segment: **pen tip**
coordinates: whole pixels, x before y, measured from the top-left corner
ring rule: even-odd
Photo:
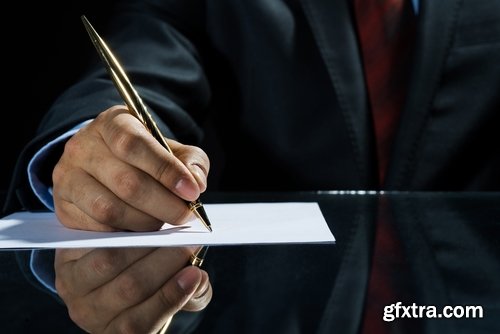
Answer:
[[[208,230],[211,232],[213,231],[209,220],[205,210],[203,206],[198,201],[198,205],[196,206],[195,213],[196,213],[198,217]]]

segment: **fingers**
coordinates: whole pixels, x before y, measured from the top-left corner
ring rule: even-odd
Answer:
[[[176,225],[184,223],[194,217],[184,202],[189,199],[196,199],[201,191],[205,191],[209,164],[207,155],[200,148],[185,145],[169,140],[175,155],[169,153],[146,131],[145,127],[122,107],[116,106],[102,113],[92,122],[73,136],[66,144],[63,155],[53,171],[53,187],[56,212],[63,224],[72,228],[105,231],[122,230],[145,231],[159,229],[164,221]]]
[[[124,206],[121,201],[127,205],[151,216],[155,218],[159,221],[180,224],[185,222],[190,215],[189,211],[184,200],[182,200],[145,172],[119,159],[107,158],[88,159],[85,163],[85,171],[88,173],[106,188],[109,189],[110,194],[106,197],[114,204],[113,208],[120,208]],[[92,145],[94,155],[98,157],[103,157],[112,156],[112,154],[104,143],[101,145]],[[102,140],[90,138],[89,141],[97,141]],[[164,205],[168,203],[168,208]]]
[[[128,267],[124,270],[104,289],[98,289],[89,293],[89,298],[96,300],[107,300],[106,305],[101,306],[100,311],[101,316],[112,318],[122,309],[134,306],[142,302],[154,294],[170,277],[174,276],[179,269],[185,267],[190,255],[193,250],[185,248],[159,248]],[[159,266],[163,269],[158,270]]]
[[[186,311],[199,311],[205,308],[211,300],[213,292],[212,287],[210,283],[208,274],[202,270],[202,276],[201,281],[197,288],[195,292],[186,304],[184,305],[183,310]]]
[[[128,248],[126,249],[64,250],[56,250],[55,268],[56,272],[56,286],[58,293],[65,302],[72,320],[82,328],[90,332],[119,332],[131,330],[135,332],[150,332],[152,328],[156,331],[180,309],[194,311],[203,309],[211,300],[212,290],[207,273],[196,267],[186,265],[189,257],[194,249],[186,248],[161,248],[157,249],[143,248]]]
[[[79,296],[87,295],[92,291],[116,278],[122,272],[132,264],[142,259],[154,251],[154,248],[133,248],[127,249],[109,248],[107,249],[57,249],[56,252],[54,265],[57,274],[56,279],[56,287],[59,295],[64,296],[74,295]],[[65,285],[66,282],[70,282],[70,286]]]
[[[98,129],[107,145],[118,158],[150,175],[175,194],[185,200],[191,201],[195,200],[199,197],[200,193],[197,180],[191,173],[189,169],[175,155],[171,154],[156,140],[151,135],[142,124],[127,112],[123,110],[119,110],[118,114],[110,113],[104,114],[103,118],[113,117],[113,121],[102,122],[102,126]]]
[[[197,147],[187,145],[183,145],[173,140],[167,139],[167,141],[172,150],[174,154],[189,170],[196,180],[201,192],[205,192],[207,185],[207,179],[210,167],[210,162],[208,157],[204,151]]]
[[[117,106],[107,110],[75,134],[66,144],[64,152],[53,172],[53,192],[56,214],[63,224],[72,228],[103,231],[127,230],[146,231],[159,229],[164,223],[181,224],[192,216],[185,201],[193,201],[205,190],[209,166],[208,156],[200,149],[169,140],[174,155],[169,152],[158,143],[137,119],[130,115],[124,107]],[[72,319],[83,329],[90,332],[105,332],[126,331],[149,332],[153,329],[157,330],[181,308],[190,311],[202,310],[210,301],[213,293],[207,273],[196,267],[186,266],[194,248],[163,248],[159,249],[131,248],[132,249],[57,250],[55,263],[57,291],[66,304]]]
[[[138,231],[145,231],[158,230],[163,224],[163,222],[125,203],[107,188],[98,182],[81,169],[75,169],[70,172],[67,180],[58,180],[61,182],[54,182],[53,194],[54,194],[55,211],[60,221],[67,227],[77,229],[101,231],[129,230]],[[55,179],[59,179],[58,170],[54,170]]]
[[[146,332],[158,332],[166,321],[177,313],[189,300],[197,290],[202,281],[203,271],[196,267],[186,267],[178,273],[147,300],[133,308],[131,308],[114,319],[106,328],[106,332],[135,332],[139,333]],[[207,303],[199,306],[201,308],[206,307]]]

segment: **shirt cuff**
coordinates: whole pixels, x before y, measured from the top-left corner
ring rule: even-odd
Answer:
[[[89,120],[79,124],[70,130],[51,141],[40,149],[33,157],[28,164],[28,177],[30,185],[35,194],[46,207],[52,211],[54,211],[54,203],[53,199],[52,186],[42,183],[37,173],[44,162],[45,158],[51,150],[60,143],[66,140],[91,121]],[[47,253],[39,250],[32,250],[29,265],[30,265],[30,269],[37,280],[46,288],[53,293],[57,294],[55,287],[55,275],[53,265],[53,258],[45,255]]]
[[[54,211],[54,206],[52,190],[52,186],[43,183],[40,179],[37,174],[40,169],[40,167],[43,163],[45,158],[53,147],[66,140],[91,121],[92,120],[88,120],[82,123],[81,123],[70,130],[51,141],[40,149],[33,157],[28,164],[28,177],[30,185],[35,194],[38,198],[46,207],[52,211]]]
[[[53,293],[57,295],[57,292],[55,288],[55,282],[54,261],[53,257],[47,257],[46,254],[48,253],[41,250],[32,250],[29,263],[31,271],[35,277],[39,282],[43,286]]]

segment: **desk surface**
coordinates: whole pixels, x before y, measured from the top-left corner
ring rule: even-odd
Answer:
[[[199,333],[358,333],[361,326],[365,303],[377,304],[376,297],[366,297],[374,247],[375,226],[381,221],[391,223],[400,248],[392,248],[394,254],[376,258],[391,274],[377,285],[392,293],[388,299],[380,299],[375,318],[384,316],[384,307],[401,301],[398,319],[395,306],[387,315],[389,328],[405,333],[500,333],[500,193],[360,193],[332,192],[304,193],[217,193],[205,195],[204,202],[317,201],[329,225],[337,240],[336,244],[239,246],[211,247],[204,266],[211,274],[214,291],[214,298],[199,321]],[[1,310],[0,318],[6,333],[34,332],[44,328],[54,333],[66,333],[79,332],[67,318],[65,308],[45,293],[34,288],[25,281],[16,265],[14,252],[0,252]],[[476,318],[466,318],[467,306],[475,307]],[[444,314],[446,306],[452,306],[455,314]],[[478,307],[482,308],[483,318],[477,318],[480,312]]]

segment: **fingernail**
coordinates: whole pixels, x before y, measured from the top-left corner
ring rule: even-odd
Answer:
[[[175,185],[175,189],[179,195],[183,198],[187,200],[196,200],[198,196],[198,190],[194,184],[188,180],[184,179],[180,179]]]
[[[187,269],[189,270],[183,270],[180,274],[177,279],[177,283],[182,290],[187,294],[191,294],[196,289],[199,284],[201,279],[200,275],[199,270],[192,270],[192,268]]]

